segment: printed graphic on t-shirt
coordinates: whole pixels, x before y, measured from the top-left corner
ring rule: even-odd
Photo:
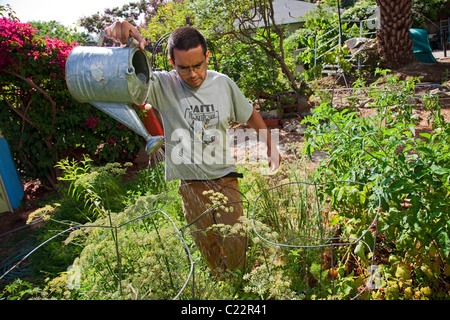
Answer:
[[[190,108],[186,108],[184,117],[193,131],[195,136],[199,139],[205,144],[218,143],[218,138],[216,129],[218,129],[219,119],[219,112],[215,110],[213,103],[208,105],[190,106]]]

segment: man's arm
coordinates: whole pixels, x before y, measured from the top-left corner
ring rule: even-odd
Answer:
[[[132,37],[138,41],[140,49],[144,50],[147,43],[145,39],[133,25],[126,21],[117,21],[110,26],[105,29],[105,32],[107,36],[122,44],[126,44],[130,37]]]
[[[276,145],[272,141],[270,133],[264,121],[258,111],[253,108],[252,114],[247,122],[250,127],[256,130],[258,137],[262,134],[266,135],[267,150],[267,154],[270,168],[273,171],[277,170],[280,164],[281,160],[281,155],[280,155]]]

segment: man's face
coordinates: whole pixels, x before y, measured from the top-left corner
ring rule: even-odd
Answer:
[[[206,57],[203,53],[203,50],[201,46],[196,47],[187,51],[175,49],[173,51],[175,61],[170,60],[173,66],[177,71],[180,76],[186,84],[193,88],[198,88],[205,81],[207,73],[207,66],[209,58],[209,51],[206,52]]]

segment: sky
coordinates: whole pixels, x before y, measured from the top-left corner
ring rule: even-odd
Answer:
[[[21,22],[36,21],[48,21],[55,20],[60,22],[67,27],[74,27],[77,20],[84,16],[89,16],[98,12],[102,12],[107,8],[120,7],[131,2],[136,2],[133,0],[73,0],[69,1],[57,0],[0,0],[0,5],[10,4],[13,10]]]

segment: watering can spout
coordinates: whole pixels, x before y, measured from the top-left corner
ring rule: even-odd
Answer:
[[[148,154],[151,154],[159,150],[162,146],[164,142],[164,137],[160,136],[151,136],[147,141],[146,145],[146,149],[145,149]]]
[[[161,136],[154,136],[150,135],[137,114],[134,109],[126,104],[121,103],[101,102],[91,102],[95,107],[107,114],[119,122],[123,124],[141,136],[146,140],[146,152],[150,154],[156,151],[161,147],[164,142],[164,138]]]

